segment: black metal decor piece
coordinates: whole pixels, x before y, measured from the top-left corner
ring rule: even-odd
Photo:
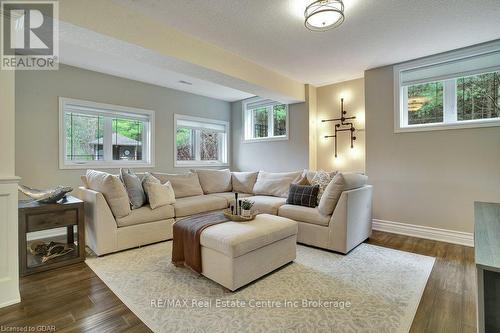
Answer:
[[[341,98],[341,118],[327,119],[322,120],[322,122],[334,122],[335,126],[334,127],[334,135],[326,135],[325,138],[334,138],[334,145],[335,157],[337,157],[337,138],[338,132],[348,131],[350,132],[350,136],[351,148],[353,148],[353,144],[356,139],[354,135],[355,129],[353,122],[347,122],[345,121],[356,119],[355,115],[351,117],[346,117],[347,111],[344,110],[344,100],[345,99]],[[339,121],[341,123],[335,123]]]

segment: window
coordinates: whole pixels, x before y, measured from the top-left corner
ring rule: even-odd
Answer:
[[[60,98],[60,169],[95,167],[153,167],[153,144],[154,112],[152,111],[65,98]]]
[[[465,51],[461,50],[444,56],[438,56],[395,66],[394,70],[395,80],[395,132],[487,126],[500,126],[500,43],[495,43],[491,45],[476,47]]]
[[[253,98],[243,102],[244,135],[243,142],[253,142],[271,140],[284,140],[288,139],[288,106],[271,100],[258,98]]]
[[[175,127],[174,150],[175,167],[216,165],[221,166],[228,165],[228,142],[229,122],[202,118],[186,116],[176,114],[174,118]]]

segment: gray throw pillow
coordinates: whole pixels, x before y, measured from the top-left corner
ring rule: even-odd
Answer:
[[[132,209],[137,209],[141,207],[145,204],[146,200],[146,196],[143,188],[141,179],[133,172],[129,169],[120,169],[120,177],[126,188],[129,199]]]

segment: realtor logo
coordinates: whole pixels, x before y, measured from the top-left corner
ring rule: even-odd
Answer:
[[[1,46],[1,64],[0,68],[3,70],[53,70],[58,69],[58,1],[27,1],[17,0],[15,1],[1,1],[1,16],[2,39]]]

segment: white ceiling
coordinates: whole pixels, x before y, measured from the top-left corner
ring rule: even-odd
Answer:
[[[157,85],[231,102],[255,96],[244,91],[259,91],[240,82],[223,77],[219,74],[178,60],[157,54],[152,51],[79,27],[60,21],[60,62],[77,67]],[[179,82],[183,80],[192,84],[190,85]]]
[[[446,1],[424,0],[344,0],[346,20],[339,28],[322,33],[309,32],[303,25],[303,13],[305,6],[310,0],[115,0],[160,21],[169,26],[217,45],[300,82],[322,85],[362,77],[364,70],[408,60],[500,38],[500,0],[450,0]]]

